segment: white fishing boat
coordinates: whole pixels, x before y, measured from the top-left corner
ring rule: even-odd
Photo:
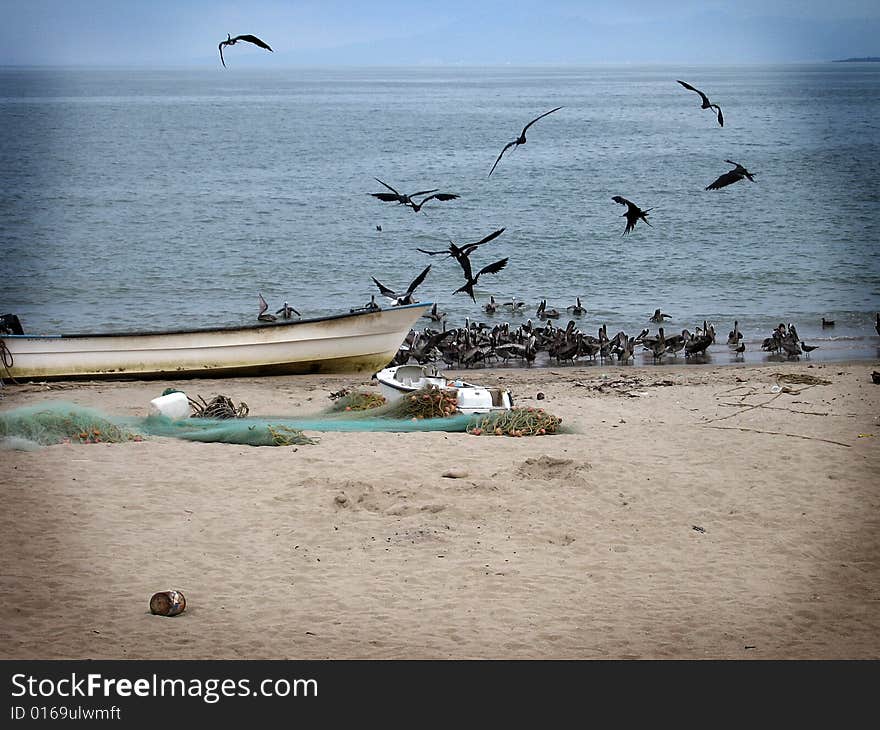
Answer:
[[[430,386],[445,389],[455,389],[459,411],[466,414],[510,410],[513,404],[511,391],[497,387],[492,388],[479,386],[460,380],[448,378],[433,365],[415,365],[407,364],[382,369],[374,375],[379,383],[380,391],[387,401],[392,402],[414,391]]]
[[[232,327],[151,332],[45,335],[0,333],[0,379],[31,380],[111,378],[168,378],[217,377],[340,372],[373,372],[391,362],[413,325],[433,304],[429,302],[375,310],[364,308],[333,316]],[[13,317],[17,330],[19,318]]]

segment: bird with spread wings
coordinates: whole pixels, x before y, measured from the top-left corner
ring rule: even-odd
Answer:
[[[402,293],[395,292],[380,282],[375,277],[371,277],[373,282],[376,284],[381,294],[394,304],[392,306],[411,304],[415,303],[413,296],[414,291],[424,280],[431,268],[430,264],[410,283],[406,291]]]
[[[627,206],[627,211],[623,215],[627,220],[627,224],[622,235],[626,235],[632,231],[637,223],[640,219],[649,226],[651,226],[647,219],[648,212],[654,209],[649,209],[643,210],[635,204],[619,195],[616,195],[611,198],[616,203]]]
[[[717,114],[717,120],[719,125],[723,127],[724,123],[723,115],[720,107],[709,100],[705,93],[686,82],[679,80],[676,81],[685,88],[695,92],[701,97],[701,109],[714,109]]]
[[[518,138],[510,142],[504,147],[490,170],[489,177],[491,175],[503,155],[512,147],[514,148],[527,142],[526,136],[526,132],[535,122],[548,115],[563,108],[561,106],[550,110],[540,115],[528,123],[523,129]]]
[[[730,160],[725,160],[728,164],[735,165],[734,169],[727,172],[721,175],[704,189],[708,190],[716,190],[725,187],[741,180],[746,179],[755,182],[753,174],[740,164]]]
[[[271,47],[266,43],[254,35],[248,34],[239,35],[233,38],[228,33],[226,41],[221,41],[218,47],[222,65],[226,67],[223,55],[223,50],[224,46],[230,46],[234,45],[239,41],[244,41],[249,42],[267,50],[273,52]]]

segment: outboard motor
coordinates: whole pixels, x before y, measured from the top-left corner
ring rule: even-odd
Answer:
[[[0,335],[6,334],[17,335],[23,335],[24,333],[18,316],[14,314],[9,313],[7,314],[0,315]]]

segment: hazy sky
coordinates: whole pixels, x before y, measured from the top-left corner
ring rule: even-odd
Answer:
[[[218,64],[217,44],[228,34],[254,33],[273,46],[273,54],[243,43],[228,51],[237,66],[321,64],[518,64],[551,63],[708,63],[818,61],[855,56],[880,55],[880,3],[875,0],[624,0],[595,2],[568,0],[445,0],[429,3],[412,0],[329,0],[317,1],[255,0],[244,2],[213,0],[0,0],[0,65],[210,66]]]

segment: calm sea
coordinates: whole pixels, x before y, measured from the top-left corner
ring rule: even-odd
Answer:
[[[141,70],[0,69],[0,244],[3,256],[0,310],[19,314],[27,331],[40,333],[142,330],[254,322],[260,291],[275,311],[286,299],[306,317],[341,312],[379,296],[370,276],[401,290],[430,262],[432,269],[416,296],[439,305],[454,326],[469,318],[489,321],[481,307],[490,296],[524,300],[530,317],[541,300],[562,311],[579,297],[589,312],[577,320],[581,330],[638,333],[657,307],[672,315],[667,332],[712,321],[724,338],[736,318],[749,341],[761,341],[778,322],[794,322],[804,339],[876,357],[875,312],[880,311],[880,64],[831,63],[816,65],[711,67],[613,66],[546,68],[421,68]],[[479,281],[476,304],[455,290],[463,281],[456,263],[416,252],[472,242],[503,226],[504,234],[472,255],[475,268],[509,256],[507,269]],[[383,190],[375,176],[405,193],[435,188],[462,196],[450,202],[430,201],[422,214],[369,196]],[[623,237],[623,208],[610,199],[619,194],[650,210],[650,223]],[[703,188],[729,168],[726,158],[742,163],[757,177],[711,193]],[[486,176],[501,149],[535,116],[555,106],[565,107],[529,128],[528,143],[506,154],[491,177]],[[724,111],[724,128],[676,78],[703,89]],[[822,317],[836,321],[834,329],[821,328]]]

